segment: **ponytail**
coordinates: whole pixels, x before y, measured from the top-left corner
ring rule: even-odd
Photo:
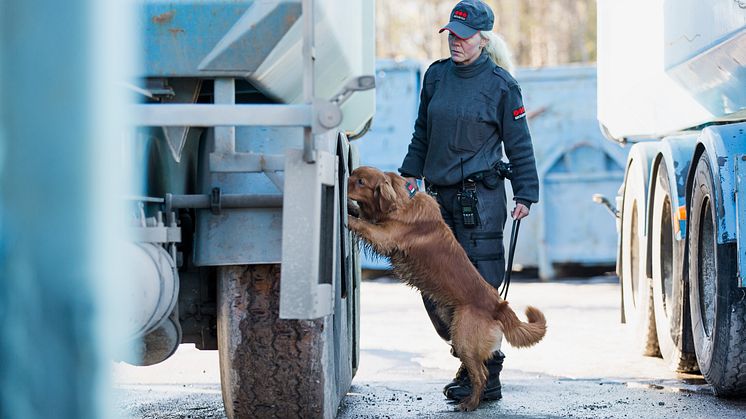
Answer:
[[[480,31],[482,38],[488,41],[484,48],[494,63],[501,67],[512,74],[513,70],[512,55],[505,42],[501,36],[491,31]]]

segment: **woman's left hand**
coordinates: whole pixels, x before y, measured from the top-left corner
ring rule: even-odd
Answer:
[[[514,209],[511,214],[514,219],[519,220],[529,215],[529,208],[524,205],[520,203],[516,203],[516,205]]]

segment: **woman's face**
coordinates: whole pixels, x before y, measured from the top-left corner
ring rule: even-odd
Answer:
[[[482,48],[485,42],[478,32],[470,38],[462,39],[449,32],[448,39],[451,57],[454,63],[467,65],[472,63],[480,56]]]

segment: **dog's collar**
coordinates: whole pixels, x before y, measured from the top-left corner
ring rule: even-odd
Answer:
[[[412,199],[415,195],[417,192],[417,188],[416,184],[413,184],[408,181],[406,183],[406,187],[408,191],[409,195],[409,198]]]

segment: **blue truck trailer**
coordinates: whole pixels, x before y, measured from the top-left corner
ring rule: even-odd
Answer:
[[[349,138],[363,135],[374,113],[374,1],[315,0],[243,1],[213,0],[141,0],[138,21],[143,53],[139,81],[122,84],[140,99],[130,108],[138,129],[125,143],[126,165],[139,180],[128,196],[132,241],[125,256],[132,266],[136,308],[130,322],[130,333],[137,350],[129,362],[143,366],[166,360],[181,343],[194,343],[198,349],[218,350],[224,403],[228,418],[281,417],[334,417],[341,398],[346,394],[358,364],[360,267],[347,227],[346,181],[358,158]]]
[[[622,320],[633,328],[636,349],[647,355],[661,355],[675,371],[700,371],[718,396],[746,396],[746,121],[746,5],[743,1],[647,0],[618,1],[602,0],[598,5],[598,118],[608,138],[634,144],[627,159],[624,181],[616,199],[620,212],[617,270],[621,280]]]

